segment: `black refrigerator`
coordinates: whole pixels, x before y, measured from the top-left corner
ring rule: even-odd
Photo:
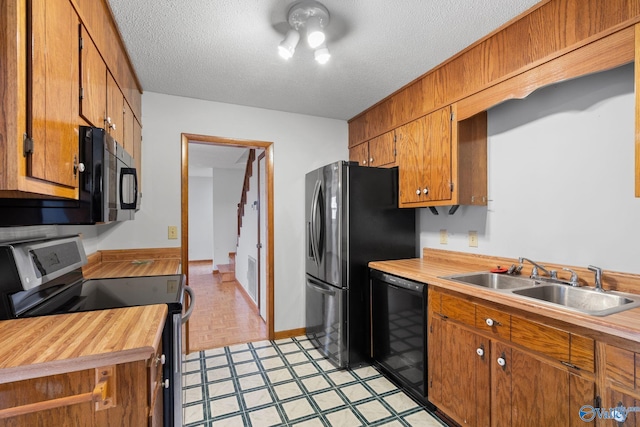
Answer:
[[[415,209],[398,209],[398,168],[381,168],[361,167],[355,162],[338,161],[308,173],[305,180],[305,242],[306,276],[305,299],[305,324],[307,336],[319,351],[337,366],[343,368],[359,366],[370,360],[370,310],[368,261],[409,258],[416,257]]]

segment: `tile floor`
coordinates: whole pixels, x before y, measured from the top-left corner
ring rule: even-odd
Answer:
[[[353,370],[338,370],[319,353],[304,336],[276,341],[263,341],[237,345],[193,353],[186,357],[183,367],[184,423],[186,427],[250,426],[255,427],[280,426],[406,426],[439,427],[444,425],[385,378],[373,367],[365,367]]]

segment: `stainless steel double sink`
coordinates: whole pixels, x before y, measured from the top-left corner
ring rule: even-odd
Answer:
[[[442,278],[470,285],[481,287],[527,299],[532,299],[541,303],[585,314],[596,316],[604,316],[634,308],[640,307],[640,295],[611,291],[599,292],[592,288],[572,286],[523,277],[486,272],[471,273],[448,276]]]

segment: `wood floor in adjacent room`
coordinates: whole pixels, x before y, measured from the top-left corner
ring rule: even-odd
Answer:
[[[231,282],[222,282],[219,274],[212,274],[213,266],[211,261],[191,261],[189,265],[189,284],[196,293],[196,304],[189,322],[189,353],[243,343],[267,339],[267,331],[266,324],[259,315],[255,306],[240,288],[240,284],[235,281]]]

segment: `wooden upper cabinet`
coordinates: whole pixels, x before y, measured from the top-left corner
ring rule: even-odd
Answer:
[[[356,162],[361,166],[368,166],[369,158],[369,142],[365,142],[353,147],[349,149],[349,160]]]
[[[383,167],[392,167],[396,165],[395,131],[391,131],[384,134],[369,141],[362,143],[350,148],[349,153],[349,160],[357,162],[360,166]]]
[[[132,156],[134,156],[134,147],[135,143],[134,138],[134,129],[136,120],[134,116],[131,108],[126,101],[124,102],[123,117],[123,137],[121,143],[126,151]]]
[[[29,49],[31,61],[27,64],[28,76],[31,87],[31,98],[28,98],[27,133],[33,141],[33,150],[28,157],[27,175],[34,178],[72,188],[78,188],[78,176],[74,167],[78,160],[78,131],[77,120],[79,112],[78,100],[79,96],[79,44],[78,33],[79,19],[69,0],[32,0],[31,5],[31,33]]]
[[[395,131],[390,131],[369,141],[369,166],[376,167],[387,167],[394,166],[396,162]]]
[[[107,73],[107,111],[105,127],[113,138],[117,141],[122,144],[124,136],[124,97],[121,91],[111,73]]]
[[[450,106],[439,110],[396,129],[397,160],[399,168],[399,201],[400,207],[430,206],[434,202],[446,202],[452,199],[452,162],[451,119]]]
[[[80,112],[81,116],[93,126],[98,127],[103,127],[105,122],[107,102],[107,68],[98,50],[90,36],[88,34],[86,29],[83,25],[81,28],[81,50],[80,54],[81,66],[81,83]]]

